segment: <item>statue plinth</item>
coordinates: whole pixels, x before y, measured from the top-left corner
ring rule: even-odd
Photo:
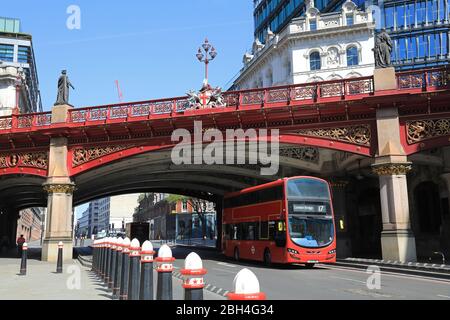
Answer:
[[[392,90],[396,90],[397,88],[397,82],[396,77],[395,68],[391,67],[387,68],[379,68],[375,69],[374,74],[374,83],[375,91]]]
[[[68,115],[68,111],[74,108],[74,107],[68,104],[60,104],[58,105],[54,105],[52,109],[52,123],[64,123],[67,121]]]

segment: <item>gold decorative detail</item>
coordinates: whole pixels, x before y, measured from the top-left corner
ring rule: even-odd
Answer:
[[[350,183],[347,181],[339,181],[335,180],[337,181],[330,180],[332,181],[329,181],[330,186],[336,188],[344,188]]]
[[[86,163],[100,158],[107,155],[120,151],[134,147],[133,145],[120,145],[118,146],[114,146],[92,147],[87,149],[81,148],[76,148],[73,152],[72,167],[76,167]]]
[[[408,144],[411,144],[438,137],[443,136],[450,135],[450,119],[432,119],[428,120],[422,120],[407,122],[406,127]]]
[[[280,149],[280,156],[297,159],[300,160],[309,162],[318,163],[320,159],[320,156],[319,149],[314,147],[283,147],[281,148]]]
[[[50,184],[48,185],[44,185],[44,191],[45,191],[50,194],[57,193],[73,194],[73,193],[75,190],[75,185],[71,184]]]
[[[366,146],[370,146],[371,142],[371,129],[370,125],[358,125],[354,126],[331,128],[324,128],[306,129],[295,132],[300,135],[316,137],[351,143]]]
[[[4,154],[0,154],[0,168],[8,168],[25,167],[29,167],[46,170],[48,167],[48,152],[30,152],[28,153],[20,153]]]
[[[405,175],[412,170],[412,164],[410,163],[387,163],[389,164],[374,165],[372,168],[373,173],[374,173],[380,176],[399,175]]]

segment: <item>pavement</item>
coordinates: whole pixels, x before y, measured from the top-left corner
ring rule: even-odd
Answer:
[[[31,259],[27,260],[27,276],[22,276],[18,275],[20,267],[20,259],[14,259],[6,258],[0,260],[0,300],[109,300],[108,296],[100,285],[92,280],[86,269],[77,261],[64,265],[64,274],[56,274],[56,265],[52,263],[47,263]]]
[[[27,276],[19,276],[20,263],[20,259],[14,258],[0,258],[0,300],[113,300],[112,293],[96,275],[90,271],[91,268],[81,264],[79,260],[73,260],[69,263],[64,264],[64,274],[56,274],[56,264],[38,261],[40,254],[38,248],[30,249],[31,258],[27,260]],[[173,276],[173,296],[174,300],[184,300],[184,290],[182,287],[182,280]],[[204,291],[204,300],[221,300],[225,299],[223,296],[215,294],[209,291]],[[157,274],[155,270],[154,275],[154,297],[156,297],[156,286]]]

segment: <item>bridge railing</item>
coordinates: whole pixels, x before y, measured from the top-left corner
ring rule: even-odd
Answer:
[[[51,124],[51,116],[52,116],[51,112],[45,112],[43,113],[23,114],[15,115],[15,114],[8,116],[0,117],[0,130],[21,129],[27,129],[43,127],[50,126]]]
[[[315,103],[356,99],[374,94],[374,82],[373,77],[361,77],[355,78],[281,86],[276,87],[223,92],[224,103],[223,108],[245,109],[249,107],[265,107],[281,105],[307,105]],[[78,124],[89,122],[118,122],[130,119],[142,119],[161,116],[167,117],[179,115],[192,108],[187,97],[179,97],[175,98],[162,99],[130,103],[125,103],[75,109],[69,110],[67,123]],[[398,90],[420,91],[437,90],[448,85],[448,74],[446,68],[428,69],[396,73]],[[15,129],[26,129],[43,127],[51,125],[51,112],[33,114],[13,115],[5,117],[0,117],[0,131]]]
[[[432,68],[434,69],[420,70],[415,70],[403,72],[399,72],[396,74],[397,80],[397,86],[399,90],[415,90],[419,89],[425,91],[432,89],[438,89],[447,86],[448,82],[448,73],[446,68]]]
[[[314,102],[319,102],[324,99],[332,98],[343,99],[356,95],[368,95],[373,94],[374,90],[373,85],[373,77],[358,78],[303,84],[257,89],[229,92],[223,92],[224,106],[219,108],[244,108],[248,106],[261,105],[262,107],[278,103],[285,104],[310,100]],[[178,97],[178,98],[155,100],[134,103],[118,104],[76,109],[69,110],[68,122],[73,123],[96,122],[110,121],[152,116],[180,114],[192,108],[187,97]]]

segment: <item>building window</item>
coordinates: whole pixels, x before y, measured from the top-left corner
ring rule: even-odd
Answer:
[[[354,23],[354,19],[353,14],[347,14],[346,17],[347,26],[352,26]]]
[[[0,61],[4,61],[13,62],[14,58],[14,45],[0,44]]]
[[[310,26],[310,31],[314,31],[317,30],[317,20],[315,19],[311,19],[309,24]]]
[[[188,210],[187,205],[187,201],[183,201],[182,204],[182,212],[187,212]]]
[[[321,60],[320,53],[316,51],[310,54],[310,69],[313,70],[320,70],[321,68]]]
[[[359,62],[358,49],[354,46],[350,46],[352,47],[347,48],[347,65],[350,66],[355,66],[359,64]]]

